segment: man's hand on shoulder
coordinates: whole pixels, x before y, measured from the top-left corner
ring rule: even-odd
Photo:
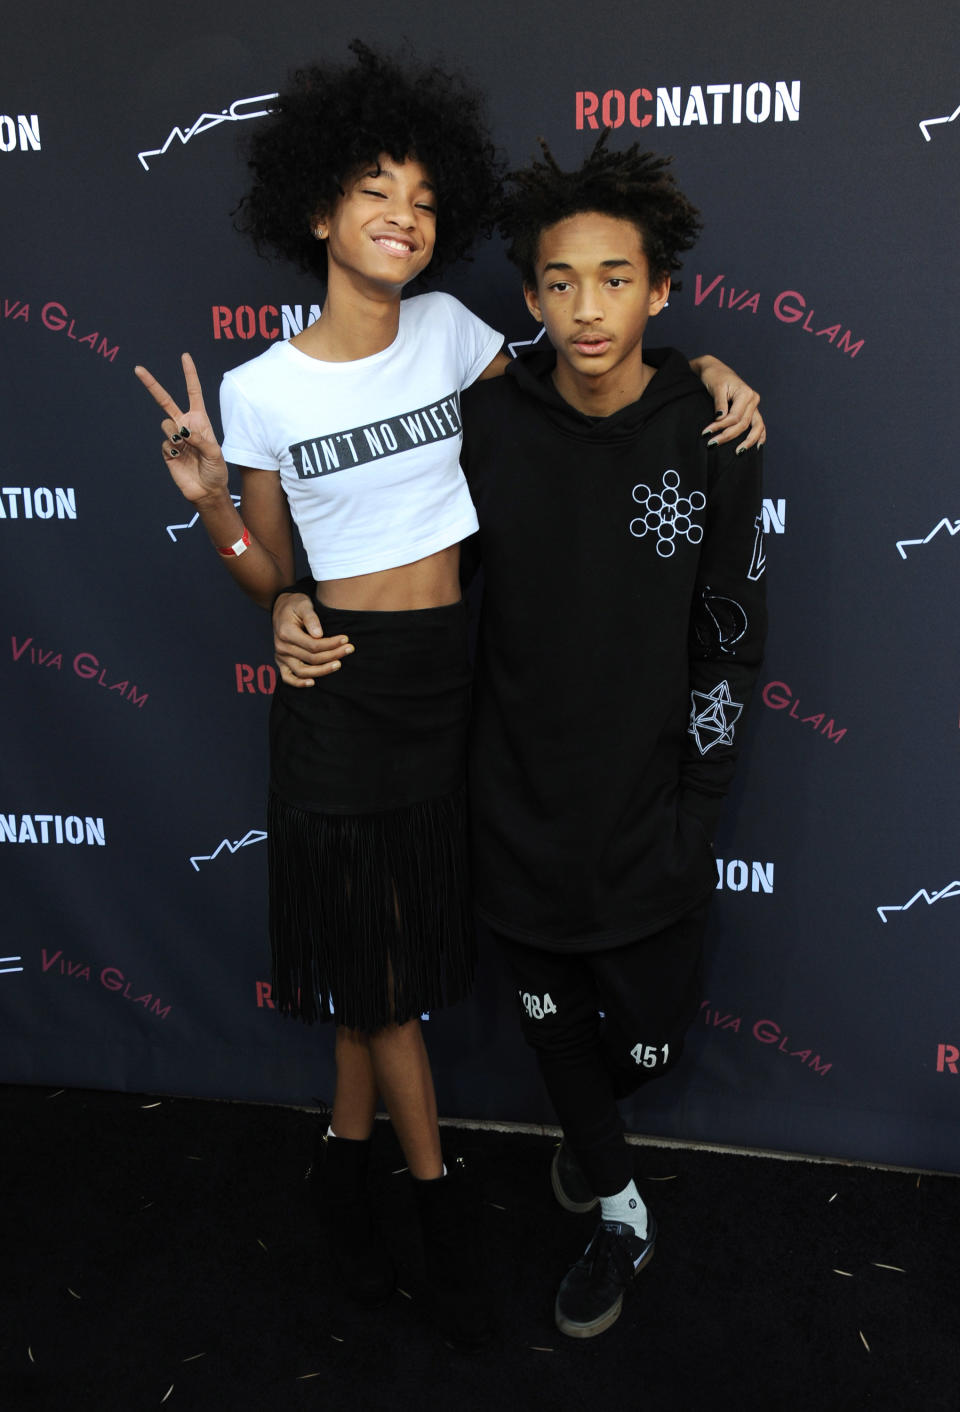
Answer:
[[[342,659],[355,650],[347,636],[325,637],[313,600],[305,594],[293,591],[279,594],[273,606],[273,619],[275,658],[282,679],[287,685],[297,687],[312,687],[315,679],[340,669]]]

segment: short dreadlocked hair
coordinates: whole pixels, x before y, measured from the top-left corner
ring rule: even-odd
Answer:
[[[679,255],[691,249],[703,228],[699,213],[678,188],[669,167],[672,159],[641,150],[636,142],[623,152],[607,150],[610,129],[606,128],[579,170],[562,172],[543,138],[538,139],[544,159],[535,159],[528,167],[508,173],[506,190],[499,213],[498,226],[507,246],[507,256],[520,270],[527,287],[536,285],[536,263],[541,232],[574,215],[592,212],[629,220],[638,228],[649,266],[651,283],[656,284],[682,267]]]
[[[253,239],[259,254],[274,253],[325,279],[327,243],[314,239],[312,228],[318,211],[330,211],[347,181],[386,153],[396,162],[415,158],[426,168],[437,194],[438,220],[431,275],[467,254],[476,237],[492,233],[503,168],[486,126],[483,98],[460,78],[435,65],[427,67],[402,64],[355,40],[349,47],[356,61],[346,65],[315,65],[296,71],[266,121],[254,132],[246,151],[254,183],[236,210],[236,228]]]

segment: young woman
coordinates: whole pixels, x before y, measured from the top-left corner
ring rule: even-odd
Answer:
[[[423,1228],[427,1270],[444,1333],[458,1343],[481,1343],[492,1331],[491,1311],[458,1226],[458,1182],[443,1166],[433,1084],[418,1017],[467,993],[472,980],[474,947],[464,853],[463,761],[469,678],[457,546],[478,524],[459,465],[459,391],[505,367],[500,336],[449,296],[430,292],[401,302],[402,291],[428,269],[435,274],[491,228],[501,172],[474,93],[439,68],[407,70],[354,43],[355,64],[302,70],[251,144],[252,188],[241,209],[240,225],[258,244],[315,272],[326,286],[321,320],[226,375],[222,388],[223,450],[214,437],[193,363],[185,353],[186,411],[141,367],[136,373],[164,411],[162,453],[239,586],[265,608],[295,575],[291,514],[309,559],[325,636],[313,645],[327,682],[322,692],[279,685],[270,715],[271,783],[268,832],[271,942],[277,1008],[302,1020],[336,1020],[336,1090],[318,1178],[335,1261],[348,1290],[371,1303],[387,1298],[395,1280],[364,1185],[375,1109],[383,1100],[407,1160]],[[713,429],[723,439],[742,432],[756,399],[746,388]],[[240,512],[230,500],[226,460],[242,468]],[[730,371],[715,363],[714,387],[726,404]],[[355,644],[360,650],[342,675],[337,668]]]

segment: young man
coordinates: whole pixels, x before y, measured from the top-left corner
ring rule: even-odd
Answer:
[[[503,376],[464,395],[464,466],[478,512],[485,586],[475,679],[470,786],[477,908],[499,941],[517,986],[523,1032],[533,1047],[565,1136],[551,1172],[554,1192],[568,1210],[601,1209],[598,1231],[560,1286],[555,1309],[558,1327],[573,1338],[597,1335],[618,1318],[625,1287],[653,1253],[656,1227],[637,1190],[616,1101],[674,1066],[701,998],[701,955],[706,906],[717,880],[710,840],[733,769],[747,703],[761,659],[765,622],[759,452],[703,440],[710,400],[682,357],[672,350],[644,351],[645,326],[665,307],[680,255],[694,244],[701,223],[661,160],[636,149],[610,153],[602,140],[578,172],[562,173],[549,155],[513,177],[502,224],[510,258],[521,270],[528,309],[550,338],[514,360]]]
[[[477,508],[485,586],[476,666],[470,785],[476,892],[480,914],[496,935],[517,984],[522,1028],[535,1053],[565,1136],[553,1163],[552,1190],[568,1210],[601,1209],[597,1233],[561,1284],[555,1310],[558,1327],[571,1337],[593,1337],[617,1320],[626,1286],[654,1252],[655,1225],[637,1190],[617,1101],[675,1064],[699,1001],[705,907],[717,881],[710,839],[732,772],[747,701],[760,663],[765,624],[759,452],[702,435],[714,405],[681,354],[643,349],[647,321],[664,308],[681,254],[693,245],[701,224],[661,160],[636,149],[610,153],[602,139],[578,172],[562,173],[549,155],[512,177],[502,222],[510,257],[521,269],[528,308],[549,336],[511,363],[504,375],[463,394],[464,467]],[[294,598],[276,613],[278,659],[286,680],[302,683],[330,669],[302,649],[302,633],[321,631],[309,603]]]

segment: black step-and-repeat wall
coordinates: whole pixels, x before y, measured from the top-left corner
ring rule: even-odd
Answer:
[[[280,1020],[272,1010],[265,943],[264,852],[265,723],[275,678],[267,618],[235,590],[159,461],[156,411],[131,373],[138,361],[176,387],[182,349],[193,352],[212,406],[221,374],[314,316],[320,291],[296,270],[259,260],[230,226],[245,179],[235,139],[260,119],[291,67],[320,55],[344,56],[351,37],[446,55],[486,87],[496,136],[517,163],[546,135],[562,163],[576,163],[601,125],[675,156],[680,183],[705,214],[708,227],[656,329],[657,340],[721,355],[762,389],[770,433],[765,511],[772,631],[742,767],[721,832],[708,980],[686,1063],[629,1109],[630,1126],[643,1133],[960,1170],[960,952],[956,789],[960,749],[956,608],[960,539],[956,441],[956,177],[960,147],[958,20],[948,0],[791,6],[760,12],[745,0],[687,0],[650,11],[556,0],[547,13],[498,0],[415,16],[375,0],[338,10],[285,0],[133,6],[108,0],[94,7],[41,3],[5,16],[0,71],[0,396],[3,400],[0,501],[0,650],[5,742],[0,800],[3,935],[0,947],[0,1078],[10,1081],[306,1103],[331,1091],[330,1032]],[[487,955],[475,998],[427,1025],[444,1114],[535,1121],[551,1117],[494,961]],[[534,336],[514,275],[493,243],[446,284],[515,344]]]

